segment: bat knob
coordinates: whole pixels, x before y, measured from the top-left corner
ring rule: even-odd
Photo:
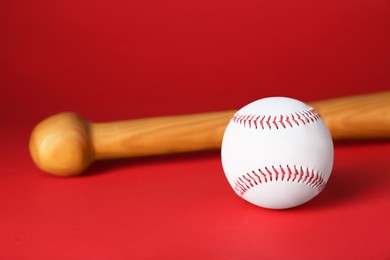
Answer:
[[[33,130],[30,139],[29,148],[33,160],[38,167],[45,172],[64,177],[77,175],[84,171],[94,159],[93,146],[91,142],[90,127],[90,123],[75,113],[65,112],[49,117],[38,124]]]

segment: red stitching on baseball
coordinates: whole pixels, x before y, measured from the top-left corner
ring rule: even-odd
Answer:
[[[265,115],[261,118],[260,123],[263,130],[264,128],[263,121],[265,117]]]
[[[304,116],[308,119],[308,123],[309,121],[314,122],[314,121],[313,117],[309,114],[309,111],[305,111],[304,115],[306,115]]]
[[[268,174],[268,176],[271,182],[273,179],[272,178],[272,174],[266,166],[265,169]]]
[[[248,189],[250,185],[251,188],[252,187],[254,187],[254,185],[251,180],[247,178],[247,177],[243,175],[244,176],[242,176],[244,180],[248,183],[249,183],[249,184]],[[248,176],[250,176],[249,173]]]
[[[267,183],[267,175],[260,170],[262,169],[258,169],[259,173],[263,176],[265,182]]]
[[[305,126],[306,123],[305,122],[301,117],[301,115],[303,116],[305,114],[303,114],[304,113],[300,114],[296,112],[295,114],[296,114],[298,120],[301,121]]]
[[[282,128],[286,128],[286,126],[283,121],[283,115],[280,115],[280,120],[278,122],[284,127]]]
[[[282,176],[281,180],[283,181],[285,177],[286,173],[281,165],[279,165],[280,169],[281,173],[282,171]]]
[[[270,122],[271,116],[269,116],[266,122],[267,125],[269,129],[271,129],[271,125]]]
[[[299,126],[299,122],[295,119],[294,114],[291,114],[292,119],[294,123],[298,126]]]
[[[278,181],[279,173],[275,168],[273,165],[272,168],[274,170],[275,176],[275,180]]]
[[[257,175],[255,171],[252,171],[252,172],[257,178],[259,183],[262,183],[260,176]]]
[[[295,164],[294,166],[294,175],[295,173],[293,180],[292,179],[293,183],[296,179],[296,178],[298,175],[299,174],[297,170]]]
[[[240,196],[244,196],[246,192],[255,187],[270,182],[276,181],[295,182],[304,184],[314,189],[319,193],[323,190],[326,184],[323,174],[313,169],[305,168],[301,166],[299,167],[286,165],[286,166],[279,165],[279,167],[272,166],[270,167],[264,167],[265,170],[258,169],[257,171],[254,170],[243,175],[237,178],[234,183],[234,189],[236,193]],[[291,180],[292,176],[294,178]],[[272,171],[269,169],[272,168]]]
[[[257,124],[258,120],[260,117],[261,116],[257,116],[257,117],[254,121],[254,125],[257,130]]]
[[[261,129],[285,129],[289,127],[292,128],[296,125],[296,126],[300,126],[300,124],[310,124],[314,123],[319,120],[320,120],[320,116],[317,111],[311,108],[311,109],[303,111],[293,113],[289,115],[262,115],[246,114],[242,114],[236,113],[231,120],[231,121],[244,127],[253,128],[257,129],[261,127]]]
[[[291,126],[289,127],[293,127],[293,126],[289,119],[289,116],[286,116],[286,120],[285,121]]]
[[[304,175],[304,171],[303,173],[302,165],[300,168],[300,172],[299,176],[298,183],[301,181]]]

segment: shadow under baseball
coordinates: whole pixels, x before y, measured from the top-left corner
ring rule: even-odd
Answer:
[[[325,189],[318,195],[310,201],[297,208],[308,209],[313,209],[335,207],[359,201],[359,198],[372,194],[376,191],[378,187],[382,185],[380,178],[368,178],[364,175],[369,173],[362,173],[360,168],[351,166],[347,168],[336,169],[333,171]]]

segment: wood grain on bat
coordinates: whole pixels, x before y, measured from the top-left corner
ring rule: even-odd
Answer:
[[[161,117],[106,123],[91,123],[74,113],[66,112],[49,117],[37,125],[32,132],[30,140],[30,152],[35,164],[44,171],[61,176],[70,176],[79,174],[91,163],[97,159],[105,159],[187,152],[215,149],[220,148],[225,128],[234,114],[234,110],[187,115]],[[390,138],[390,91],[378,93],[332,99],[307,103],[317,110],[330,130],[331,136],[335,140]]]

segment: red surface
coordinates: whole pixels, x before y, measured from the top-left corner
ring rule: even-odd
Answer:
[[[160,1],[15,1],[8,0],[0,2],[0,115],[1,119],[0,174],[0,259],[312,259],[390,259],[390,190],[389,141],[342,143],[335,143],[335,165],[330,181],[324,192],[307,204],[290,210],[276,211],[255,207],[236,196],[224,177],[218,151],[95,163],[83,177],[65,179],[53,177],[43,173],[34,166],[28,154],[28,138],[33,126],[47,116],[66,110],[76,111],[94,122],[239,108],[256,99],[267,96],[283,95],[306,101],[385,90],[390,87],[390,2],[384,0],[342,1],[180,1],[176,0]]]

